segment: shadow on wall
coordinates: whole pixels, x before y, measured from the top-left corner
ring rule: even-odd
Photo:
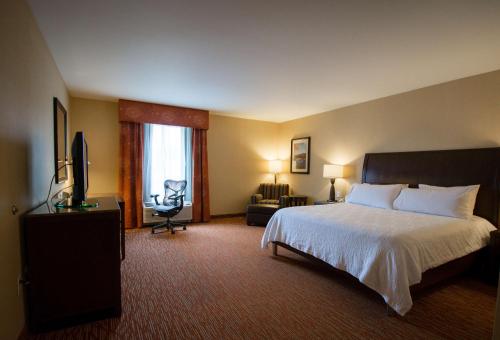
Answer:
[[[23,321],[22,312],[22,295],[18,296],[17,279],[21,272],[21,247],[20,234],[22,213],[31,208],[32,182],[29,167],[31,156],[26,142],[20,140],[0,138],[0,152],[5,163],[1,168],[0,183],[2,190],[0,197],[0,218],[2,222],[0,226],[0,266],[2,270],[0,274],[0,300],[5,309],[10,311],[17,318],[0,318],[0,338],[4,338],[2,330],[6,331],[14,328],[21,329]],[[4,324],[6,322],[12,322],[12,320],[20,320],[20,325]],[[13,206],[17,207],[18,213],[14,215],[12,211]]]
[[[47,138],[36,133],[31,139],[27,150],[25,163],[26,165],[25,174],[27,186],[26,208],[28,209],[38,205],[46,199],[47,192],[48,192],[51,179],[55,172],[54,155],[54,146],[53,137],[48,144]],[[64,183],[58,185],[54,183],[52,189],[58,189],[63,187]]]
[[[22,290],[18,293],[18,278],[22,271],[22,219],[24,214],[44,202],[48,191],[51,179],[54,173],[54,153],[52,140],[48,144],[46,136],[36,135],[30,140],[0,138],[0,152],[6,165],[1,167],[0,184],[2,191],[0,198],[0,219],[2,223],[0,227],[0,266],[3,270],[0,274],[0,286],[5,288],[0,291],[0,300],[4,306],[14,314],[18,315],[17,320],[23,320],[22,313]],[[0,318],[0,330],[12,329],[12,325],[3,325],[5,318]],[[59,190],[69,182],[52,185],[52,192]],[[12,213],[13,206],[17,211],[16,215]],[[17,327],[21,329],[22,323]],[[4,338],[1,332],[0,338]]]
[[[2,156],[4,164],[0,167],[1,171],[0,180],[2,184],[2,196],[1,194],[2,205],[9,206],[16,204],[21,212],[30,208],[32,203],[30,199],[33,195],[32,178],[30,168],[32,169],[33,165],[31,160],[32,156],[32,152],[25,141],[21,140],[0,138],[0,153]]]
[[[2,204],[10,205],[16,205],[20,212],[24,212],[37,206],[45,200],[53,173],[54,164],[53,163],[53,149],[48,150],[39,148],[43,141],[42,139],[32,141],[29,146],[23,141],[0,139],[1,150],[6,165],[2,167],[1,181],[3,182],[2,189]],[[52,190],[62,188],[63,184],[53,184]]]
[[[28,141],[20,138],[0,138],[0,152],[6,165],[0,167],[0,186],[2,190],[0,197],[0,218],[2,222],[0,226],[0,268],[2,268],[0,275],[0,300],[7,310],[12,312],[20,322],[18,329],[22,328],[23,318],[22,313],[23,309],[22,290],[18,293],[18,278],[22,271],[22,218],[25,213],[45,202],[49,188],[50,182],[55,171],[53,141],[51,137],[49,143],[47,137],[40,134],[35,134]],[[13,330],[13,325],[3,325],[7,318],[0,318],[0,338],[10,338],[3,335],[2,330]],[[68,185],[69,181],[59,184],[53,184],[52,193]],[[12,213],[14,207],[18,210],[16,214]],[[71,176],[71,170],[67,174]]]

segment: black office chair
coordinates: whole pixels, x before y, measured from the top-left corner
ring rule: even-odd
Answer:
[[[162,204],[160,204],[158,200],[159,194],[150,196],[155,199],[155,204],[153,216],[167,217],[167,221],[152,227],[151,233],[155,235],[155,230],[165,228],[165,231],[170,230],[172,234],[175,234],[174,227],[181,227],[186,231],[186,224],[172,221],[170,219],[178,214],[183,209],[184,199],[184,192],[186,188],[187,182],[186,180],[177,181],[175,180],[166,180],[164,183],[165,192]]]

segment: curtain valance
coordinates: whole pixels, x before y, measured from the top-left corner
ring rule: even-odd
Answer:
[[[135,101],[120,99],[119,102],[119,122],[146,123],[161,124],[188,127],[206,130],[209,128],[209,114],[207,110],[201,110],[197,109],[150,103]]]

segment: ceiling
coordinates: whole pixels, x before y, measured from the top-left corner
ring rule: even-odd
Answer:
[[[240,117],[280,122],[472,75],[500,69],[500,0],[391,1],[279,0],[176,0],[28,0],[55,60],[72,96],[115,100],[121,98],[206,109],[220,113]]]

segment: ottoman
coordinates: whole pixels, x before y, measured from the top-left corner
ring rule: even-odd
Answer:
[[[274,213],[279,209],[279,205],[269,204],[251,204],[247,206],[247,213],[246,217],[247,221],[247,225],[262,226],[266,226],[269,220]]]

